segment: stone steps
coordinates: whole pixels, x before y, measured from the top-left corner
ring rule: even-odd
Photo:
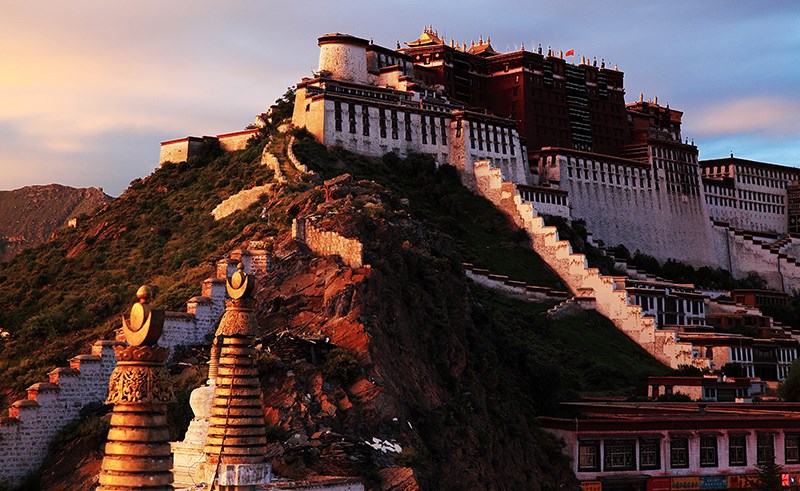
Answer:
[[[693,358],[691,344],[679,342],[676,332],[669,330],[655,330],[654,318],[641,316],[641,307],[628,304],[628,297],[625,288],[625,277],[602,276],[596,268],[589,268],[585,255],[573,253],[568,241],[560,240],[555,227],[545,225],[531,203],[523,201],[514,184],[504,181],[501,170],[486,160],[474,164],[477,191],[489,200],[529,234],[533,248],[569,287],[576,296],[592,292],[590,296],[595,299],[597,311],[611,320],[614,325],[662,363],[673,368],[686,364],[702,368],[710,366],[710,360],[702,357]]]

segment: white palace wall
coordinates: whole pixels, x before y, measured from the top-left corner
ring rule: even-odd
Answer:
[[[658,190],[655,186],[658,175],[653,175],[651,170],[638,167],[579,159],[570,156],[558,155],[547,165],[547,175],[559,179],[559,188],[568,191],[572,211],[572,218],[585,220],[595,239],[601,239],[607,246],[624,245],[632,253],[639,250],[653,256],[661,261],[671,258],[696,266],[720,265],[716,251],[710,223],[701,196],[669,192],[662,180]],[[605,183],[601,177],[601,172],[605,174]],[[616,178],[619,173],[619,185]]]

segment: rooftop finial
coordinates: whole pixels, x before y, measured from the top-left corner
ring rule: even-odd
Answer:
[[[644,102],[644,99],[643,92],[640,92],[639,102]]]
[[[525,51],[525,46],[523,41],[520,48],[521,51]]]
[[[593,57],[593,66],[596,67],[597,67],[597,58],[595,57]]]
[[[605,63],[604,58],[601,58],[601,68],[605,69]]]
[[[483,38],[482,33],[479,38],[479,44],[484,44],[483,42]]]
[[[537,53],[541,55],[543,52],[542,46],[541,43],[539,43],[537,49]]]

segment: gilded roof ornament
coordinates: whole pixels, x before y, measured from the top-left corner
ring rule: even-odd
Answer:
[[[136,295],[140,301],[132,306],[129,320],[122,316],[122,327],[127,343],[132,346],[154,346],[162,334],[164,321],[164,312],[160,310],[155,310],[150,306],[150,302],[153,296],[152,290],[149,286],[145,285],[138,289]]]

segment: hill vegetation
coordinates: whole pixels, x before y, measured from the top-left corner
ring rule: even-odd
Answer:
[[[157,306],[177,311],[198,289],[218,258],[249,240],[273,239],[276,264],[258,290],[262,380],[275,468],[288,478],[329,473],[357,475],[377,483],[386,466],[412,466],[423,489],[461,488],[475,484],[500,488],[551,489],[576,485],[556,441],[537,428],[536,416],[556,413],[558,401],[586,395],[642,395],[647,375],[668,372],[596,313],[552,322],[546,316],[547,305],[511,300],[467,281],[461,267],[465,261],[529,283],[563,289],[561,281],[528,246],[524,235],[487,201],[465,190],[452,167],[437,168],[428,156],[368,158],[319,145],[304,132],[296,132],[295,153],[324,179],[348,172],[355,178],[351,188],[327,202],[318,177],[304,177],[276,187],[255,206],[215,222],[209,212],[232,193],[271,181],[272,172],[258,163],[266,136],[240,152],[223,154],[213,147],[184,163],[166,165],[147,178],[134,180],[122,196],[76,229],[62,230],[55,238],[0,267],[0,323],[12,333],[12,340],[0,346],[0,382],[9,404],[24,388],[101,336],[110,336],[140,283],[155,285]],[[316,226],[362,240],[369,271],[352,273],[333,258],[316,258],[290,238],[289,229],[294,216],[319,216]],[[43,472],[65,482],[77,482],[75,475],[97,463],[102,426],[94,415],[84,425],[63,436]],[[202,348],[177,357],[186,363],[172,368],[181,402],[171,409],[175,436],[186,430],[188,393],[202,377]],[[404,450],[397,457],[378,453],[363,445],[376,435],[399,442]],[[286,136],[270,130],[271,148],[284,148]],[[56,463],[75,460],[78,470],[63,469]],[[190,375],[179,371],[192,364]]]

